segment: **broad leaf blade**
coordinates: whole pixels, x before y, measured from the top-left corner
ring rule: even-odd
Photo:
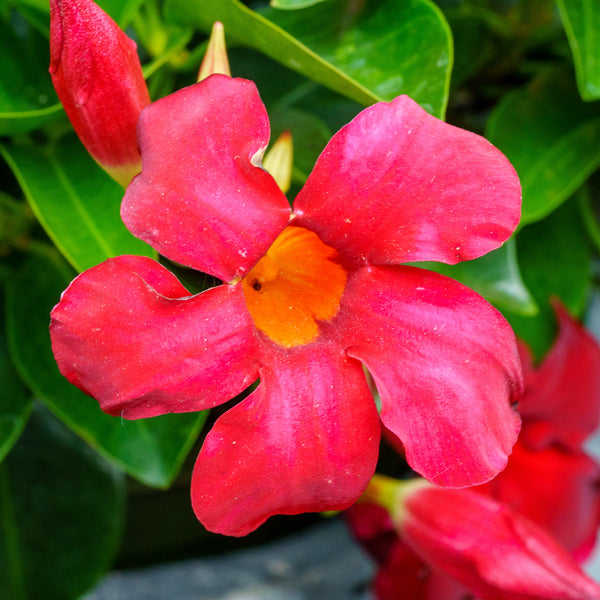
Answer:
[[[107,570],[116,553],[123,526],[124,499],[122,474],[114,469],[46,411],[35,410],[22,436],[0,468],[0,597],[15,600],[75,600]]]
[[[557,0],[561,16],[571,49],[576,72],[579,92],[582,98],[587,101],[600,99],[600,3],[596,0]]]
[[[9,283],[7,289],[8,335],[10,352],[21,377],[44,403],[72,429],[110,460],[147,485],[165,488],[172,482],[196,437],[207,414],[201,413],[170,415],[135,421],[129,421],[110,416],[101,411],[97,402],[74,387],[59,373],[51,350],[48,329],[49,313],[74,274],[54,252],[41,250],[31,254]]]
[[[46,152],[42,149],[32,146],[0,146],[0,153],[8,163],[19,182],[28,201],[49,236],[74,268],[80,271],[93,266],[110,257],[126,254],[154,256],[154,251],[127,231],[120,218],[120,205],[124,190],[108,176],[90,157],[75,137],[71,136],[62,140]]]
[[[263,14],[253,12],[236,0],[167,0],[166,15],[180,24],[193,26],[208,32],[214,21],[222,21],[228,38],[258,50],[305,76],[365,105],[382,100],[390,100],[401,93],[408,94],[434,115],[443,117],[446,106],[452,58],[452,44],[450,31],[442,14],[433,3],[426,0],[406,0],[401,3],[391,0],[364,3],[356,15],[349,9],[347,0],[329,0],[304,9],[289,11],[265,10]]]
[[[5,136],[32,130],[63,115],[62,108],[55,94],[48,72],[49,56],[48,41],[36,32],[32,30],[18,37],[8,23],[0,19],[0,56],[2,56],[2,76],[0,80],[0,135]]]
[[[523,189],[522,224],[534,222],[548,214],[574,193],[600,164],[600,105],[583,104],[570,78],[561,72],[555,72],[548,76],[536,80],[529,86],[509,94],[499,104],[492,114],[488,124],[487,137],[507,155],[519,174]]]

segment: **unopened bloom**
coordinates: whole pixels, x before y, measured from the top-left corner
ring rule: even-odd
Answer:
[[[140,112],[150,101],[135,44],[104,11],[91,0],[50,0],[50,71],[57,94],[78,136],[92,157],[117,181],[125,186],[141,168],[141,160],[136,137],[136,127]]]
[[[114,258],[84,273],[71,284],[52,313],[52,347],[63,375],[99,401],[103,411],[130,419],[209,408],[233,398],[259,377],[261,383],[250,395],[219,418],[203,444],[192,478],[192,503],[197,516],[210,530],[236,535],[246,534],[274,514],[340,509],[357,500],[375,470],[381,423],[362,366],[373,375],[382,399],[381,421],[403,441],[411,466],[440,485],[463,486],[488,480],[504,467],[520,424],[510,401],[521,388],[521,373],[514,335],[503,317],[481,297],[448,277],[400,263],[429,260],[452,263],[477,257],[501,245],[515,229],[520,213],[520,185],[508,160],[483,138],[436,120],[406,96],[367,108],[331,139],[293,205],[293,211],[274,179],[260,165],[269,135],[268,116],[252,82],[215,75],[153,103],[141,113],[138,130],[144,168],[127,189],[120,211],[127,228],[167,258],[221,279],[224,284],[192,296],[168,270],[150,259],[131,256]]]

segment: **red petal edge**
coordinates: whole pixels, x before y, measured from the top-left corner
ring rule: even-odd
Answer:
[[[138,133],[143,162],[141,174],[129,185],[122,203],[121,216],[131,232],[170,259],[228,281],[245,272],[258,261],[289,221],[290,205],[272,177],[258,165],[269,138],[269,124],[264,106],[253,82],[220,75],[213,75],[199,83],[180,90],[153,103],[143,111],[138,124]]]
[[[519,430],[520,419],[511,406],[511,399],[522,390],[522,378],[514,334],[501,314],[476,293],[455,281],[435,273],[411,267],[366,267],[349,280],[341,311],[339,327],[349,354],[363,362],[375,380],[382,399],[381,419],[385,426],[403,442],[409,464],[430,481],[442,486],[461,487],[486,482],[504,468]]]
[[[505,156],[485,139],[473,133],[447,124],[430,115],[407,96],[401,96],[389,103],[379,103],[364,110],[334,136],[324,150],[294,204],[298,225],[314,230],[325,243],[335,248],[349,260],[359,264],[392,264],[420,261],[438,261],[453,264],[462,260],[473,259],[499,247],[514,232],[520,218],[521,190],[517,174]]]
[[[61,372],[70,382],[98,400],[104,412],[132,419],[150,417],[165,413],[199,411],[225,402],[246,388],[257,378],[257,364],[253,328],[239,287],[218,286],[193,297],[168,270],[147,257],[122,256],[108,260],[78,276],[69,286],[52,312],[50,329],[53,351]]]
[[[268,344],[260,372],[261,383],[252,395],[220,417],[207,437],[195,464],[191,491],[193,508],[199,520],[211,531],[236,536],[246,535],[274,514],[295,514],[312,511],[339,510],[346,508],[360,496],[374,472],[378,453],[380,429],[376,408],[360,363],[346,357],[337,345],[316,342],[293,350],[282,350]]]

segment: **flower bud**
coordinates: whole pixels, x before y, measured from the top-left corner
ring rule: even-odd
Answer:
[[[140,112],[150,101],[135,44],[102,9],[90,0],[50,0],[50,73],[58,96],[77,134],[91,155],[114,179],[124,186],[141,170],[141,156],[137,146],[136,127]]]
[[[226,47],[224,31],[224,26],[219,22],[215,22],[213,26],[207,49],[198,74],[198,81],[201,81],[210,75],[215,74],[219,74],[231,76],[231,74]]]
[[[285,193],[290,189],[292,179],[293,159],[293,143],[290,131],[284,131],[278,138],[264,156],[263,161],[263,166],[273,177],[281,190]]]

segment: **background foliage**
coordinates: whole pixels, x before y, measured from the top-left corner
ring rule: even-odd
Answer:
[[[453,267],[435,267],[476,289],[504,312],[517,332],[540,358],[553,340],[555,325],[548,299],[555,294],[582,319],[596,296],[600,231],[597,218],[600,152],[600,4],[595,0],[306,0],[274,0],[270,3],[220,0],[99,0],[99,4],[136,40],[153,100],[194,82],[212,23],[219,19],[225,26],[233,76],[255,79],[271,116],[274,137],[287,128],[293,132],[295,157],[293,193],[301,185],[331,134],[367,105],[407,93],[434,115],[482,134],[507,153],[523,183],[523,220],[516,237],[492,255]],[[49,346],[48,314],[70,280],[80,271],[113,256],[130,253],[152,255],[153,251],[126,231],[118,216],[122,190],[91,160],[74,135],[53,90],[48,71],[48,0],[0,0],[0,144],[2,185],[0,189],[0,571],[0,596],[17,600],[77,598],[106,571],[119,553],[123,564],[148,558],[148,547],[172,555],[197,547],[202,527],[192,519],[186,496],[172,492],[187,488],[185,460],[198,437],[206,414],[174,415],[133,422],[106,416],[93,401],[61,378]],[[141,555],[130,538],[139,533],[140,498],[149,498],[149,488],[170,489],[173,510],[152,512],[153,525]],[[164,532],[180,530],[179,511],[185,511],[187,533],[176,541]]]

